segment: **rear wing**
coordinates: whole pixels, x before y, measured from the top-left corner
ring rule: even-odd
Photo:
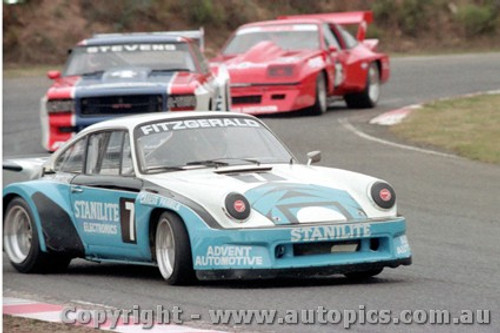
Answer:
[[[286,16],[279,16],[278,19],[286,20],[287,19],[317,19],[326,22],[330,24],[349,25],[359,25],[356,37],[359,41],[364,41],[366,34],[367,25],[373,22],[373,13],[370,11],[357,11],[355,12],[325,13],[317,14],[294,15]]]
[[[204,36],[205,35],[203,26],[196,30],[173,31],[151,32],[145,32],[123,33],[114,33],[94,34],[93,37],[97,38],[104,37],[127,36],[150,36],[152,35],[182,37],[191,39],[197,43],[203,53],[205,45]]]

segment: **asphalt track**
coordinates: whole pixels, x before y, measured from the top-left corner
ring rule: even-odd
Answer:
[[[367,125],[368,120],[384,111],[438,98],[500,88],[500,53],[397,58],[392,60],[392,79],[383,89],[380,105],[374,110],[348,110],[341,102],[322,117],[272,117],[263,119],[289,146],[302,161],[307,151],[321,150],[323,154],[321,165],[350,169],[387,179],[397,190],[399,209],[408,220],[408,236],[413,252],[414,265],[394,269],[387,269],[378,277],[363,283],[353,283],[342,277],[324,279],[259,281],[242,283],[211,283],[188,287],[173,287],[165,284],[156,269],[134,266],[88,263],[82,260],[73,261],[67,273],[56,275],[23,275],[15,272],[3,256],[3,289],[6,294],[59,302],[82,301],[128,309],[138,304],[144,309],[153,309],[160,304],[167,307],[180,306],[188,318],[191,313],[201,313],[202,321],[187,322],[192,326],[203,326],[208,319],[208,309],[315,309],[319,306],[336,310],[353,309],[391,310],[396,314],[402,310],[422,310],[445,309],[455,314],[464,309],[490,309],[493,323],[489,326],[357,325],[350,329],[357,332],[462,332],[471,331],[498,332],[500,328],[500,217],[500,167],[458,158],[439,156],[395,147],[364,139],[350,130],[348,124],[373,136],[393,140],[383,127]],[[44,153],[39,144],[40,130],[38,115],[39,98],[51,83],[45,78],[4,79],[3,96],[3,141],[4,157]],[[245,326],[216,328],[242,331],[315,332],[343,331],[342,327],[331,325],[302,326],[276,325],[270,326]]]

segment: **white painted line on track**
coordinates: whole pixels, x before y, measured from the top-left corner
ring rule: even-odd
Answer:
[[[357,129],[345,118],[338,119],[338,121],[342,126],[356,135],[367,140],[390,146],[412,151],[415,151],[421,153],[443,157],[459,159],[460,157],[455,155],[434,151],[416,147],[397,143],[389,141],[374,137],[363,132]]]

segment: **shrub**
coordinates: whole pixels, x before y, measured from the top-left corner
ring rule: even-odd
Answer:
[[[467,4],[467,5],[460,7],[457,16],[458,21],[462,26],[466,37],[475,37],[475,36],[493,32],[495,30],[497,22],[497,14],[493,7],[487,6],[480,6],[472,4]]]

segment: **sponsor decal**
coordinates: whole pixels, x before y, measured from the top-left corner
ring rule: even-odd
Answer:
[[[346,224],[338,225],[320,226],[296,228],[291,230],[291,241],[294,242],[313,241],[334,240],[338,240],[356,238],[371,236],[371,225],[367,223],[356,223],[354,224]]]
[[[147,205],[151,206],[162,207],[170,209],[177,211],[180,209],[181,205],[180,203],[170,198],[165,197],[156,195],[150,193],[142,192],[138,195],[137,200],[138,202],[143,205]]]
[[[386,188],[384,188],[380,190],[379,195],[382,200],[386,202],[390,201],[392,197],[391,192]]]
[[[263,257],[259,256],[255,256],[251,254],[253,249],[251,246],[238,246],[229,245],[225,246],[208,246],[205,256],[197,256],[195,260],[195,265],[198,266],[259,266],[263,265]]]
[[[244,113],[263,112],[273,112],[278,111],[278,107],[275,105],[270,105],[268,106],[256,106],[242,107],[238,107],[232,108],[232,111],[237,112]]]
[[[245,203],[241,200],[236,200],[233,205],[234,209],[239,213],[241,213],[245,211],[246,207]]]
[[[125,44],[123,45],[110,45],[90,46],[85,49],[86,53],[93,54],[97,53],[120,52],[127,52],[150,51],[176,51],[176,44]]]
[[[396,254],[399,255],[409,254],[411,252],[410,248],[406,235],[404,235],[397,237],[395,240]]]
[[[74,213],[76,218],[108,222],[119,222],[119,205],[114,203],[110,203],[90,201],[80,200],[76,200],[74,203]]]
[[[74,201],[74,214],[77,219],[88,220],[83,222],[83,230],[87,233],[95,233],[113,235],[118,234],[118,225],[110,222],[120,222],[120,212],[118,204],[112,203],[79,200]]]
[[[172,131],[196,129],[209,128],[214,128],[218,127],[222,128],[229,127],[260,127],[260,124],[255,120],[243,118],[213,118],[209,119],[197,119],[173,121],[144,125],[139,128],[143,136],[148,135]]]

